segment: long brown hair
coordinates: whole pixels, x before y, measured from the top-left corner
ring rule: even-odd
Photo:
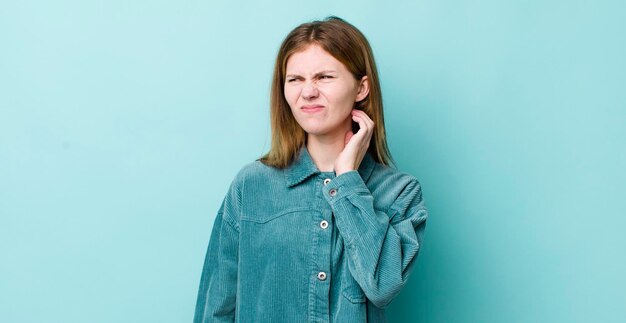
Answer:
[[[355,27],[339,17],[330,16],[322,20],[301,24],[289,33],[281,45],[275,62],[270,99],[270,114],[272,134],[271,150],[258,160],[267,165],[279,168],[284,168],[288,166],[297,158],[300,148],[305,144],[306,134],[295,119],[287,102],[284,95],[284,87],[287,61],[291,55],[308,47],[313,44],[318,45],[347,67],[357,81],[367,75],[369,83],[369,95],[363,100],[355,103],[355,108],[362,110],[371,118],[375,125],[368,151],[377,162],[387,165],[394,162],[387,146],[384,123],[382,95],[375,63],[371,48],[365,36]]]

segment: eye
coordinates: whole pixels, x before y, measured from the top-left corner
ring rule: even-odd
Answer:
[[[319,79],[332,79],[333,77],[334,76],[327,75],[323,75],[319,77],[321,78]]]

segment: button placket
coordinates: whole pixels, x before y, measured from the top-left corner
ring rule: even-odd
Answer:
[[[329,229],[330,225],[329,221],[324,218],[329,218],[329,214],[327,212],[323,211],[320,218],[318,218],[319,231],[318,232],[321,237],[326,241],[330,242],[331,237]],[[320,271],[315,274],[318,281],[321,284],[327,287],[328,282],[330,282],[330,277],[328,273],[324,271]],[[332,182],[333,179],[331,174],[325,174],[321,176],[322,185],[322,191],[327,191],[331,188],[326,186]],[[325,262],[327,261],[323,261],[318,264],[321,266],[317,269],[329,268],[327,267],[331,265]],[[322,253],[326,255],[326,251]]]

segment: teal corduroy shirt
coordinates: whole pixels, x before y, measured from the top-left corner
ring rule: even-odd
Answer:
[[[420,184],[415,177],[376,162],[368,152],[358,169],[335,176],[335,172],[321,172],[314,164],[307,149],[303,146],[298,157],[288,168],[279,169],[264,165],[258,160],[244,166],[234,178],[215,218],[201,277],[194,319],[195,323],[220,322],[386,322],[385,309],[405,285],[414,265],[422,243],[427,215]]]

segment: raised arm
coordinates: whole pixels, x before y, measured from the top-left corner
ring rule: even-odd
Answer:
[[[339,175],[325,187],[324,195],[333,210],[337,227],[345,243],[350,273],[361,287],[368,299],[379,308],[385,308],[397,295],[405,284],[411,271],[422,242],[427,216],[427,212],[422,197],[421,187],[418,181],[410,176],[402,176],[386,189],[394,201],[386,211],[375,210],[373,196],[357,171],[353,170]]]

